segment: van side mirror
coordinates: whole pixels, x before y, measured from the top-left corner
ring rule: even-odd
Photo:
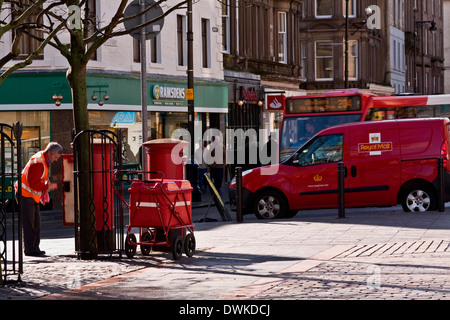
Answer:
[[[292,158],[292,162],[293,164],[297,164],[299,163],[298,156],[299,158],[299,154],[297,153],[295,153]]]

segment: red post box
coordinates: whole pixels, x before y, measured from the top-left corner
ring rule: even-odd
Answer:
[[[62,154],[62,169],[63,191],[63,226],[73,226],[75,221],[74,208],[74,199],[73,162],[73,154]]]
[[[186,141],[168,138],[166,139],[157,139],[149,141],[143,144],[143,146],[146,151],[149,166],[148,171],[159,171],[164,173],[164,179],[184,180],[186,175],[185,170],[186,159],[183,154],[183,149],[190,144]]]
[[[114,211],[114,201],[112,185],[113,182],[111,172],[113,169],[113,163],[112,159],[115,147],[113,143],[96,143],[94,139],[92,159],[93,163],[93,173],[94,195],[95,215],[98,246],[99,252],[112,250],[115,248]]]

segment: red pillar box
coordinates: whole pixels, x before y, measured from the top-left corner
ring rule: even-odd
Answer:
[[[115,246],[114,227],[114,201],[112,186],[113,182],[111,172],[113,169],[113,157],[115,146],[113,143],[106,142],[102,144],[98,143],[94,140],[93,151],[93,172],[94,196],[95,214],[97,235],[98,247],[99,252],[114,250]]]
[[[149,141],[143,144],[143,146],[146,151],[149,166],[148,171],[159,171],[164,173],[164,179],[185,180],[185,169],[186,159],[183,154],[183,149],[190,144],[186,141],[168,138],[166,139],[157,139]],[[154,175],[156,176],[153,178],[160,178],[162,177]]]

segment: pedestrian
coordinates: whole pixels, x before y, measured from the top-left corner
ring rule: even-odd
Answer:
[[[55,142],[50,142],[44,150],[40,151],[33,155],[24,168],[21,175],[22,187],[21,201],[22,207],[23,224],[24,252],[26,256],[41,256],[45,255],[45,251],[40,251],[40,230],[41,226],[40,203],[44,204],[49,201],[49,197],[48,192],[56,189],[58,184],[50,182],[49,176],[50,164],[58,161],[62,154],[63,149],[62,146]],[[18,184],[16,181],[15,185],[16,193],[18,192]]]
[[[248,170],[260,166],[259,155],[259,148],[256,134],[251,134],[247,137],[245,147],[245,164],[243,170]]]
[[[210,143],[209,153],[211,157],[210,166],[210,171],[211,177],[214,182],[214,185],[218,192],[221,193],[221,188],[223,181],[224,169],[226,165],[226,150],[225,146],[221,142],[220,136],[213,136],[211,145]]]
[[[260,161],[262,165],[266,165],[275,164],[278,147],[278,145],[276,141],[272,139],[272,134],[269,134],[268,139],[268,140],[264,146],[262,152]]]
[[[206,161],[205,160],[205,151],[207,142],[205,141],[201,141],[200,139],[200,145],[198,149],[196,150],[195,155],[195,159],[198,164],[198,183],[199,187],[201,190],[205,190],[206,186],[203,182],[205,172],[206,173],[207,173],[208,165]]]

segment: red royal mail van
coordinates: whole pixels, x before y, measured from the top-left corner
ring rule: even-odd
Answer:
[[[450,167],[448,159],[449,127],[450,120],[446,118],[415,119],[353,123],[329,128],[320,132],[299,149],[286,161],[276,165],[257,168],[243,172],[243,207],[244,213],[254,212],[258,218],[268,219],[294,216],[298,210],[309,209],[338,208],[338,178],[337,163],[343,161],[346,167],[345,190],[345,207],[393,206],[400,203],[406,212],[436,210],[438,194],[437,181],[437,158],[444,157],[445,181],[450,182],[448,178]],[[230,199],[236,198],[234,180],[230,186]],[[445,195],[445,201],[450,201],[450,185]]]

